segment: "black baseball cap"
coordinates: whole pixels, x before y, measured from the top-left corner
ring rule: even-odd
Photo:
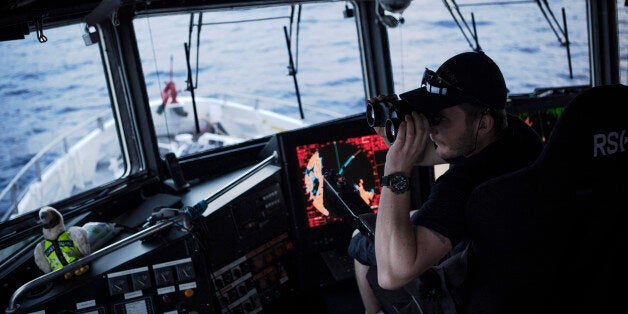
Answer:
[[[399,95],[401,99],[407,101],[415,111],[430,113],[436,113],[446,108],[460,104],[464,102],[471,103],[497,110],[505,108],[507,97],[507,90],[504,78],[497,64],[483,52],[465,52],[454,56],[443,63],[436,72],[426,69],[420,87]]]

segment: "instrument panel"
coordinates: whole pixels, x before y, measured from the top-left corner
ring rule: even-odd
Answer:
[[[39,293],[28,295],[19,300],[19,312],[40,313],[185,313],[257,313],[284,306],[283,300],[289,298],[294,280],[289,274],[291,252],[294,248],[289,233],[289,221],[288,212],[281,189],[279,168],[273,166],[245,180],[235,189],[238,193],[226,194],[212,203],[207,212],[186,226],[179,222],[158,233],[121,247],[94,260],[85,274],[67,280],[58,279]],[[155,211],[156,200],[171,200],[167,197],[158,197],[149,201],[122,220],[138,225]],[[196,196],[211,191],[214,187],[200,184],[195,189]],[[125,238],[131,234],[120,234],[118,238]]]
[[[211,295],[211,289],[206,268],[204,253],[199,247],[197,242],[188,234],[174,227],[157,237],[141,242],[132,243],[93,262],[88,272],[69,280],[59,279],[52,284],[50,288],[37,295],[26,296],[21,304],[19,309],[33,313],[112,313],[116,314],[133,313],[210,313],[215,312],[207,295]]]

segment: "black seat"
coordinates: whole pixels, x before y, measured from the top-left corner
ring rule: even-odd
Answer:
[[[623,85],[609,85],[591,88],[576,96],[566,107],[556,124],[540,156],[534,164],[519,171],[488,181],[477,187],[471,196],[467,213],[472,242],[469,258],[466,307],[473,313],[604,313],[625,307],[628,261],[624,257],[628,251],[628,120],[628,87]]]

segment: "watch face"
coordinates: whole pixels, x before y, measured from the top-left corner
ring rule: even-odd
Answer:
[[[404,190],[408,187],[407,186],[408,181],[406,177],[402,176],[394,176],[392,179],[392,186],[399,190]]]
[[[409,188],[409,179],[407,176],[400,174],[392,174],[388,176],[387,175],[388,182],[385,182],[389,184],[387,184],[394,193],[402,193],[408,190]]]

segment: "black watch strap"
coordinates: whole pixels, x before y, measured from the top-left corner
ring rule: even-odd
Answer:
[[[393,193],[398,194],[402,194],[410,189],[410,177],[403,173],[398,172],[385,176],[383,176],[381,180],[381,185],[390,188]]]

